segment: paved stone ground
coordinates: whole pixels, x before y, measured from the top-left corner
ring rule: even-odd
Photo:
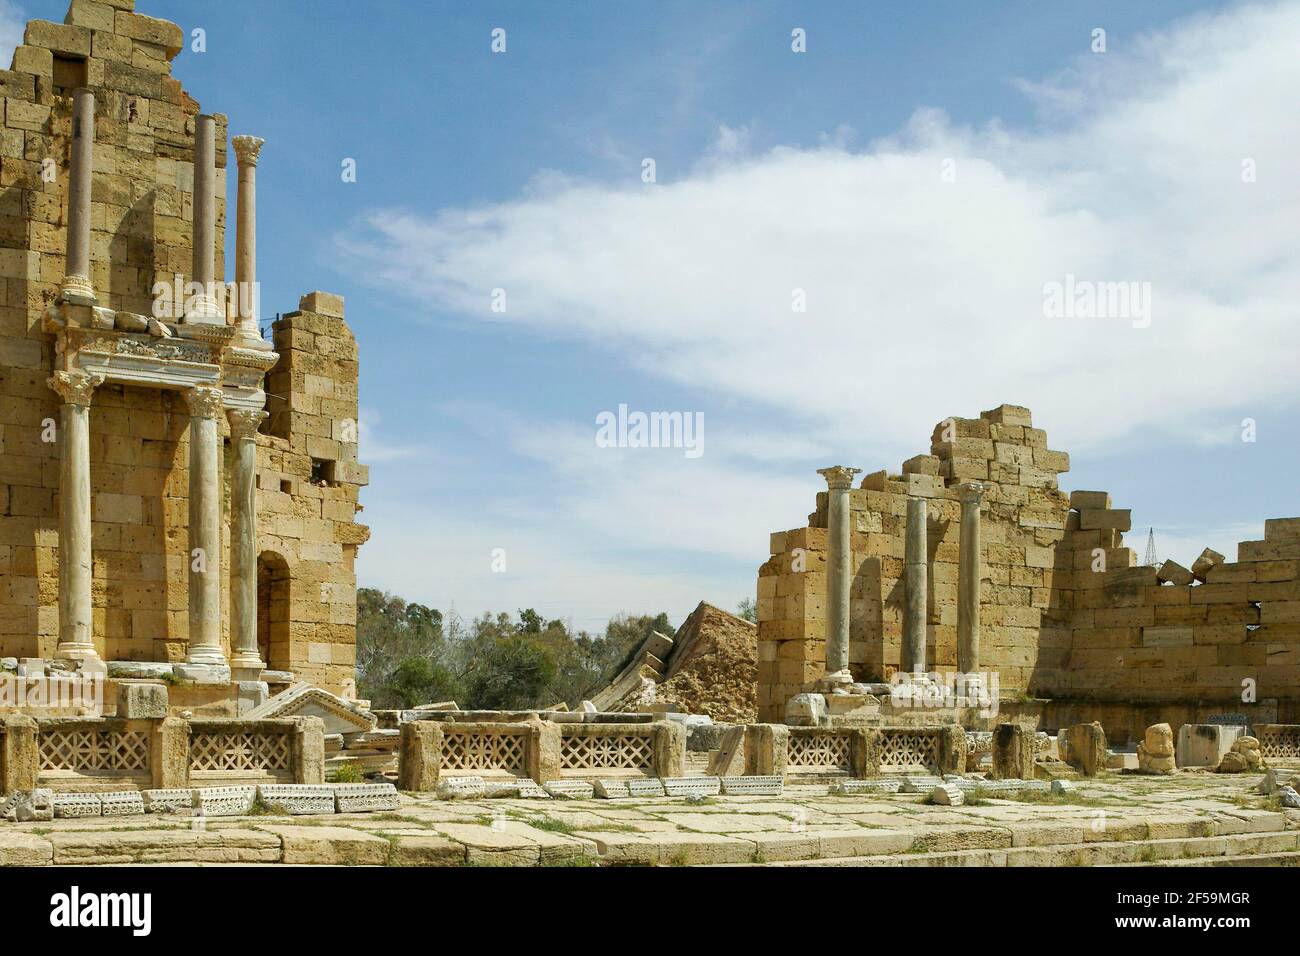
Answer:
[[[1082,784],[1074,795],[979,800],[963,807],[932,806],[920,795],[828,796],[826,786],[789,786],[780,798],[719,796],[694,804],[682,799],[438,801],[430,795],[403,795],[399,812],[305,817],[268,815],[195,821],[181,817],[139,816],[0,825],[0,864],[287,864],[531,866],[634,865],[1135,865],[1289,865],[1300,863],[1300,811],[1281,809],[1276,800],[1253,793],[1260,774],[1230,776],[1184,771],[1171,779],[1112,774]]]

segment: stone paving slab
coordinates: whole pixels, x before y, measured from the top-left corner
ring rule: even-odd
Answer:
[[[691,804],[679,798],[570,800],[556,803],[514,799],[439,801],[431,794],[402,794],[396,811],[322,816],[267,813],[195,820],[164,815],[58,819],[36,823],[0,823],[0,865],[96,864],[119,865],[407,865],[411,866],[692,865],[886,865],[930,866],[1195,865],[1293,864],[1300,851],[1300,811],[1281,811],[1274,799],[1252,793],[1259,775],[1180,775],[1160,781],[1110,774],[1080,783],[1077,793],[1023,795],[1018,798],[979,798],[961,807],[934,806],[922,795],[828,795],[826,787],[789,787],[781,797],[717,794]]]

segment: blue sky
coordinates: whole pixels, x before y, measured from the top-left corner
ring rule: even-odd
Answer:
[[[935,4],[651,3],[200,2],[137,0],[138,11],[206,30],[207,52],[182,52],[173,71],[206,110],[229,114],[231,131],[265,137],[259,173],[259,277],[267,316],[315,287],[343,294],[362,353],[362,452],[373,480],[362,496],[374,535],[359,559],[360,582],[466,615],[531,606],[592,630],[617,611],[686,613],[701,598],[729,608],[752,591],[770,531],[804,525],[827,464],[847,463],[871,472],[927,450],[932,424],[1008,402],[1030,406],[1053,447],[1073,454],[1063,488],[1105,488],[1135,516],[1128,543],[1141,554],[1151,525],[1161,554],[1188,562],[1207,544],[1234,557],[1236,540],[1262,537],[1263,518],[1296,514],[1296,242],[1300,6],[1155,2]],[[1152,324],[1044,318],[1041,286],[1064,276],[1152,283]],[[618,407],[702,413],[706,453],[688,460],[679,449],[596,449],[595,416]],[[64,0],[10,0],[5,20],[64,17]],[[791,289],[806,290],[808,312],[791,314]],[[490,311],[491,289],[506,289],[507,312]],[[491,30],[506,30],[506,53],[491,53]],[[807,53],[791,52],[793,28],[806,30]],[[357,182],[339,176],[343,159],[356,159]],[[1242,419],[1254,419],[1257,441],[1241,441]],[[1094,28],[1106,30],[1106,52],[1091,51]],[[657,182],[642,182],[644,158],[654,158]],[[495,548],[505,549],[505,573],[491,570]]]

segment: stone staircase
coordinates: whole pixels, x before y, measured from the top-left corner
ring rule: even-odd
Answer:
[[[1268,829],[1257,828],[1265,821],[1257,821],[1253,832],[1206,836],[1197,834],[1204,829],[1199,823],[1161,825],[1162,834],[1183,829],[1183,835],[1146,839],[1121,838],[1107,839],[1104,833],[1087,842],[998,848],[953,849],[930,852],[901,852],[859,856],[803,859],[765,862],[769,866],[934,866],[938,867],[987,866],[1126,866],[1300,866],[1300,830],[1287,830],[1281,814]],[[1131,833],[1120,829],[1115,836],[1132,837]]]

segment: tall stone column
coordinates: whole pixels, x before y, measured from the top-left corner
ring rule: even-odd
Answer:
[[[258,426],[268,415],[262,410],[232,409],[227,412],[233,445],[233,466],[231,476],[231,570],[230,574],[232,669],[248,671],[261,671],[266,665],[260,658],[257,642],[257,553],[256,530],[256,434]],[[255,679],[255,674],[235,674],[237,679]]]
[[[907,504],[904,572],[906,597],[900,665],[903,672],[916,673],[924,671],[926,662],[927,608],[928,604],[927,535],[927,506],[925,498],[909,497]]]
[[[59,636],[56,653],[59,658],[99,660],[93,640],[91,505],[89,411],[93,389],[104,382],[104,375],[75,371],[56,371],[47,383],[62,399],[59,436],[60,452],[59,567]]]
[[[235,279],[238,292],[238,334],[241,339],[261,341],[257,312],[259,296],[256,280],[256,169],[264,140],[256,136],[243,135],[233,137],[232,141],[238,162],[237,221],[235,271]]]
[[[201,289],[191,297],[185,321],[205,324],[226,324],[225,314],[217,309],[214,295],[215,269],[215,119],[209,115],[197,115],[195,119],[195,148],[193,164],[192,269],[191,281]]]
[[[957,669],[959,674],[972,674],[979,671],[981,556],[980,529],[980,507],[984,487],[980,483],[970,482],[959,486],[961,506],[959,560],[957,647]]]
[[[95,99],[93,93],[82,87],[73,92],[72,135],[70,155],[65,275],[61,287],[62,296],[68,300],[94,303],[95,299],[90,266],[91,205],[93,161]]]
[[[217,420],[222,411],[222,391],[213,387],[195,387],[184,392],[190,413],[189,502],[189,649],[187,663],[202,665],[226,665],[221,646],[221,488],[219,466],[220,439]]]
[[[825,664],[826,670],[824,680],[831,683],[848,683],[852,681],[849,665],[850,594],[852,572],[849,492],[853,478],[861,469],[836,466],[818,470],[828,483],[828,533]]]

